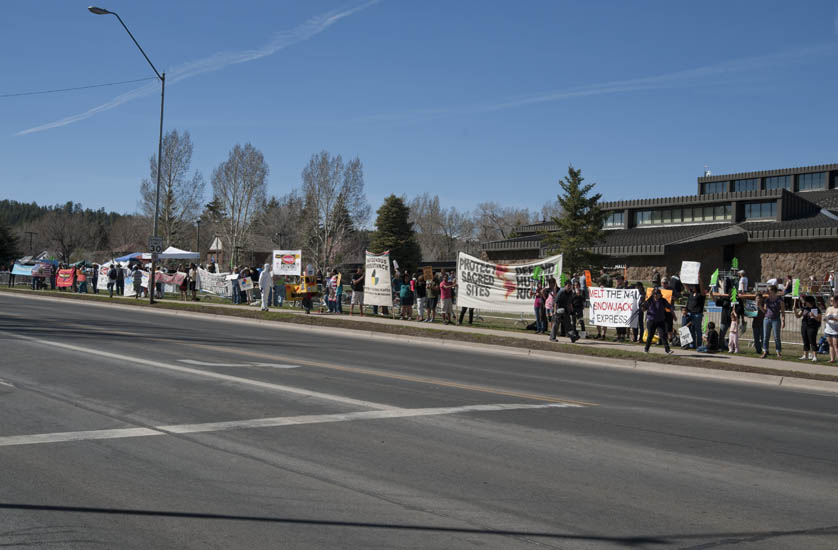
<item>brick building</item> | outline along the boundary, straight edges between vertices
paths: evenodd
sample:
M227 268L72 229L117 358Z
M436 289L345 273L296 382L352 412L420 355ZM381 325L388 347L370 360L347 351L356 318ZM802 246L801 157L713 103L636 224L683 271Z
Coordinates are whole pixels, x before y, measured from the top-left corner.
M702 275L706 281L716 267L727 266L735 256L753 281L789 275L802 278L814 277L821 280L838 265L838 164L702 177L698 178L697 195L607 202L599 204L606 213L606 239L594 251L607 256L613 265L626 265L629 279L649 280L654 270L670 275L679 269L682 260L702 261ZM552 221L518 227L516 238L483 243L481 247L490 260L508 262L538 259L546 254L540 243L545 233L557 230Z

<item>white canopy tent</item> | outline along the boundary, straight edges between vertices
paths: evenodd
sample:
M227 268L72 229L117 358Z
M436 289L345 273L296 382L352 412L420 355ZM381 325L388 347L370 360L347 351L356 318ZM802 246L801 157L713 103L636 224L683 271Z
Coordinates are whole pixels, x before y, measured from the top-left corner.
M200 254L197 252L185 251L172 246L170 246L159 255L159 259L163 260L172 259L193 260L197 260L200 258Z

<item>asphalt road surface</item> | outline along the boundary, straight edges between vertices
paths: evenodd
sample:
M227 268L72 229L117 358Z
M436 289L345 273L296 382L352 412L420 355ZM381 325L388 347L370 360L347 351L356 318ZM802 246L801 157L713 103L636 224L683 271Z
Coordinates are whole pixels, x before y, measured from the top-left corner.
M838 549L838 397L771 387L634 372L408 344L270 326L0 295L0 547L71 548L330 548L387 549L470 548Z

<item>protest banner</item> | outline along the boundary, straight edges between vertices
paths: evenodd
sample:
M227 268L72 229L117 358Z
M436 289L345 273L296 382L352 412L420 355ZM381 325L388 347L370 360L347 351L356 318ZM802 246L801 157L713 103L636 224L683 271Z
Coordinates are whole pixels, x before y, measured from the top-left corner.
M698 280L701 263L692 261L682 261L680 273L680 278L683 284L692 284L696 285L700 283Z
M63 288L72 287L75 279L75 269L71 268L72 269L62 269L58 271L56 279L56 288Z
M239 280L239 284L240 290L245 291L254 289L254 283L251 277L241 277L237 280Z
M367 251L365 263L365 276L364 299L365 305L374 305L391 307L393 298L391 284L389 251L379 254L374 254Z
M198 269L198 275L196 283L196 288L200 291L223 297L228 297L232 296L232 284L227 279L227 273L212 273L200 267Z
M590 312L590 324L603 327L637 327L638 315L638 305L639 291L635 289L618 289L598 287L589 288Z
M493 312L530 313L533 309L533 296L538 283L533 277L537 267L543 272L561 274L562 258L561 254L534 263L517 265L503 265L490 263L460 252L457 265L457 280L458 284L457 301L458 307L471 307Z
M273 250L273 257L272 273L276 275L302 276L301 250Z
M433 277L433 267L431 266L424 266L423 269L423 274L425 281L430 281Z

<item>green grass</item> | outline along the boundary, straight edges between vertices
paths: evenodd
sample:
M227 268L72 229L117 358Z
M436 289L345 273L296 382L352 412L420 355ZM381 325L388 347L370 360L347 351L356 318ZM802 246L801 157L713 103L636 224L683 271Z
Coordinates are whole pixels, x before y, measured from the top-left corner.
M776 361L777 367L770 368L722 362L717 360L656 354L646 354L640 351L639 344L626 345L624 349L600 348L590 346L550 342L546 339L539 341L515 337L511 329L505 329L510 335L488 335L469 331L466 327L456 330L443 330L427 324L408 325L375 323L354 317L331 315L303 315L286 310L263 312L257 307L241 308L220 307L202 298L201 302L159 301L152 305L145 299L118 297L110 298L106 295L80 294L56 291L35 291L0 287L0 291L32 295L41 295L102 303L128 305L145 308L161 309L228 316L232 317L275 321L307 326L330 327L398 335L424 337L440 340L495 345L523 349L544 351L609 359L618 359L707 368L719 370L765 374L825 381L838 382L838 368L835 375L815 374L793 370L793 364L799 360L786 358ZM741 354L756 357L755 352ZM479 328L493 328L481 323ZM736 356L730 355L734 361Z

